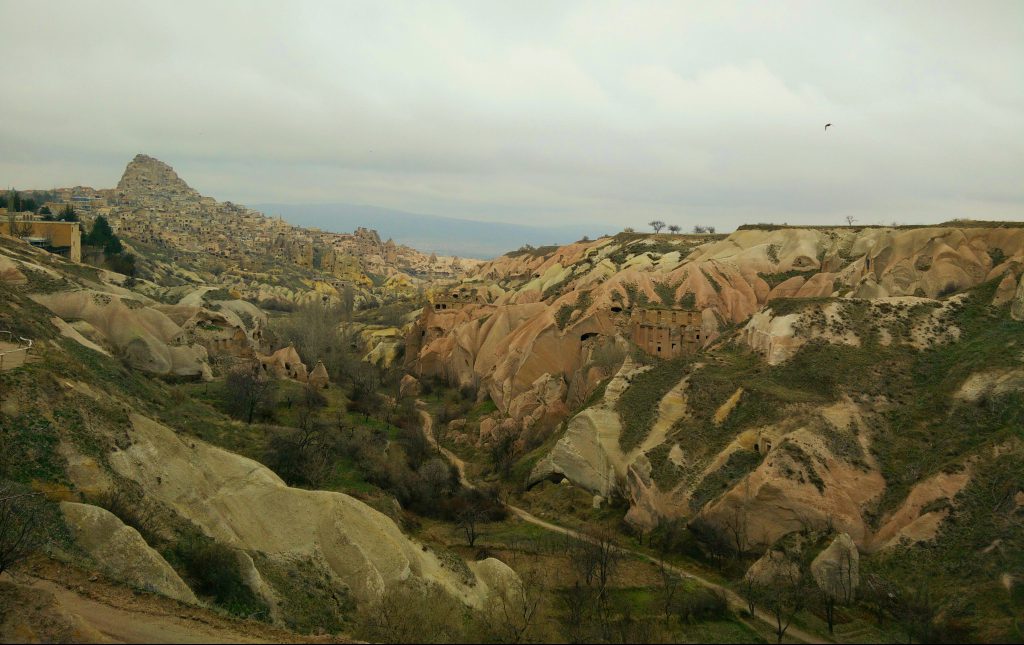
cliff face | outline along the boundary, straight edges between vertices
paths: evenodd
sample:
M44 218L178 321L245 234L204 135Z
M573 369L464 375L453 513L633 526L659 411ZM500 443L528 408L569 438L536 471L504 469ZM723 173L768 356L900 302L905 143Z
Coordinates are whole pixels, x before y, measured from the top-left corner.
M741 230L719 240L684 236L619 236L569 245L543 254L529 253L511 254L482 265L464 284L474 287L458 308L427 306L409 337L406 360L416 373L441 375L461 384L481 384L502 411L545 373L571 382L580 378L590 356L588 345L619 335L629 337L629 311L634 307L692 308L703 313L701 347L712 345L724 329L747 320L770 301L779 298L849 297L874 299L901 296L935 298L967 289L1007 272L1018 274L1024 262L1024 228L939 227L912 229L815 229Z

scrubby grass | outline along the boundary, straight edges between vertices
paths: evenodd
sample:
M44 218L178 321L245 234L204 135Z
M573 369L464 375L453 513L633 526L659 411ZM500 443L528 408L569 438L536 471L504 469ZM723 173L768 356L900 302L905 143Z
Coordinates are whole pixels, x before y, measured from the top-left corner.
M351 617L355 608L355 603L348 591L338 585L322 568L310 559L296 556L285 560L258 554L254 559L258 569L280 596L284 623L292 630L307 633L324 631L328 633L351 632Z
M577 297L575 302L571 304L564 304L560 306L555 315L555 320L556 324L560 330L564 330L569 323L572 316L576 311L584 311L589 308L592 302L592 298L590 292L581 292Z
M868 469L865 452L857 436L858 430L856 424L851 423L849 427L844 429L837 428L825 422L816 432L825 439L830 452L837 457L866 470Z
M705 270L702 267L701 271L705 278L709 283L712 287L716 293L721 293L722 288L718 281Z
M624 452L640 444L650 431L657 416L658 404L671 388L679 383L693 359L689 357L680 357L656 363L650 370L635 376L629 388L620 396L615 406L622 424L622 432L619 438L619 443Z
M737 348L729 348L716 353L717 360L691 372L687 390L688 414L677 422L669 434L669 440L678 442L689 463L680 475L693 483L712 458L719 452L743 429L773 422L783 414L785 406L791 403L821 400L819 396L793 388L786 381L787 375L773 377L755 353ZM744 392L739 401L721 424L714 423L714 413L736 392L737 387L744 387Z
M174 547L165 553L169 560L179 565L191 587L198 595L212 597L217 604L233 614L244 617L267 618L268 610L265 604L243 583L235 550L196 531L182 537Z
M504 254L505 257L520 257L527 256L533 258L538 258L547 256L557 251L560 247L557 245L551 245L536 247L529 245L524 245L518 249Z
M951 315L948 322L962 328L961 341L918 352L907 348L870 348L877 355L874 379L885 385L880 394L892 397L897 404L870 420L873 432L872 450L887 480L887 489L878 510L883 512L892 508L904 497L914 483L947 468L956 467L966 455L973 454L981 447L1020 437L1020 428L1024 426L1024 398L1014 393L997 396L984 396L975 403L959 400L954 395L964 381L973 373L1019 365L1017 356L1024 350L1024 325L1009 318L1005 308L995 309L988 305L998 281L993 281L975 289Z
M786 440L775 449L787 456L791 462L797 466L799 470L793 470L788 463L784 463L779 467L785 477L799 481L801 484L812 483L820 493L824 492L824 483L816 469L814 461L801 447L792 441Z
M696 511L700 509L709 501L724 493L757 467L762 462L762 455L756 452L742 449L731 453L725 463L718 469L704 478L691 494L690 506L692 510Z
M659 282L654 284L654 288L655 292L665 307L674 307L676 299L675 296L676 291L680 285L680 283L675 283Z
M786 316L794 313L798 313L811 308L818 308L826 303L836 300L829 297L819 297L817 298L773 298L766 306L772 311L775 316Z
M646 455L651 465L651 477L660 490L668 492L673 489L683 477L683 470L669 459L669 453L671 449L672 442L665 442L647 452Z
M815 273L814 271L800 270L789 270L791 271L768 274L762 273L757 274L773 289L779 285L794 277L809 277Z
M469 421L477 421L481 418L497 411L497 405L488 397L473 407L466 418Z
M866 563L867 570L879 573L908 587L928 589L948 604L950 617L974 630L966 637L973 642L1010 642L1020 639L1019 619L1024 609L1024 591L1018 583L1007 589L1001 581L1005 574L1024 571L1024 516L1012 498L1024 489L1024 471L1020 466L1024 458L1024 444L1016 440L998 456L984 456L974 469L971 482L955 498L950 515L942 525L936 540L925 548L918 546L898 547L880 554Z
M68 484L65 474L66 462L57 450L60 440L59 430L49 419L36 412L25 412L14 416L0 413L0 439L3 443L3 453L0 457L0 478L26 483L41 481Z

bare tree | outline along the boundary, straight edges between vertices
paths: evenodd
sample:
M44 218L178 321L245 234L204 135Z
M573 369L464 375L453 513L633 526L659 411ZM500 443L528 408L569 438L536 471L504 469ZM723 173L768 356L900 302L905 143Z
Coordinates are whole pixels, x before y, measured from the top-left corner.
M703 234L706 232L706 228L704 226L700 225L695 225L693 228L693 233L696 234Z
M572 539L567 548L571 566L577 577L577 582L584 582L589 588L592 584L596 568L596 561L593 549L590 548L590 543L584 540Z
M668 566L663 556L659 558L659 571L662 583L661 590L661 602L666 626L668 626L675 607L675 603L682 580L678 573Z
M895 615L901 593L897 585L891 581L877 574L869 574L864 577L859 594L863 603L874 613L879 626L883 625L883 620L886 614Z
M935 630L935 620L938 613L938 606L929 588L925 585L917 585L912 592L905 592L901 594L896 605L896 617L907 636L907 644L913 643L915 639L921 643L936 642L933 638Z
M479 525L486 517L486 513L471 501L469 504L457 513L456 517L457 525L464 531L468 546L473 547L477 538L479 537Z
M605 599L608 586L612 578L616 573L623 558L623 555L610 533L602 533L596 539L594 544L597 563L596 577L600 597Z
M0 575L17 563L27 558L44 545L47 539L42 520L42 505L41 494L29 491L10 483L1 483L0 488Z
M393 643L433 643L462 642L463 619L462 608L449 594L434 586L424 588L411 584L389 587L377 601L361 607L357 617L357 628L359 635L372 642Z
M664 221L658 220L653 220L647 224L652 227L657 235L666 225Z
M851 215L844 216L848 226L852 227L853 225L856 220L852 215Z
M760 600L760 589L754 576L747 575L742 580L740 584L740 596L744 599L747 604L747 609L751 617L753 617L758 603Z
M564 617L562 623L563 634L569 643L580 643L593 640L590 634L589 626L594 605L594 592L590 587L582 585L577 580L573 586L559 595L560 603L564 611Z
M715 234L716 230L715 226L707 226L706 228L706 232L711 235Z
M256 412L260 406L268 403L276 386L273 378L263 372L261 365L258 361L252 361L228 372L225 382L226 403L238 418L243 418L251 425Z
M676 234L680 233L681 229L682 228L678 225L673 224L668 226L668 229L671 233Z
M746 500L741 505L732 507L730 512L726 516L723 523L727 532L732 537L732 544L737 558L741 558L747 551L749 546L748 539L748 515L746 505Z
M341 296L341 308L345 321L351 321L355 306L355 295L354 290L351 284L346 284L343 288Z
M609 583L617 571L623 556L611 533L603 532L595 536L587 536L582 539L575 540L570 548L570 560L574 569L582 580L589 586L594 585L597 591L599 599L604 600Z
M11 237L24 237L30 235L32 230L32 223L24 217L19 217L17 213L9 205L7 214L8 222L8 232Z
M840 549L838 556L835 561L825 562L821 567L815 567L815 577L822 595L822 601L825 611L828 628L830 635L834 633L835 606L848 604L853 601L854 593L858 581L857 562L856 555L846 545L838 545Z
M770 559L760 572L753 575L757 598L762 607L775 618L777 642L781 643L785 633L795 617L805 606L807 600L809 588L807 572L802 563L781 552L770 552L766 557Z
M732 551L732 543L727 533L717 525L708 521L704 516L698 516L689 522L688 527L707 552L708 556L713 560L720 569L724 567L726 558Z
M344 316L352 314L347 313L344 290L341 305L317 302L310 302L301 306L293 313L275 323L273 330L278 337L294 345L303 361L311 367L318 360L324 359L336 347L343 344L337 326ZM353 302L355 294L350 294Z
M532 640L532 632L536 629L544 598L547 592L547 581L545 575L535 567L522 572L518 578L506 578L497 583L496 587L491 595L483 616L485 628L491 641L506 643L517 643Z

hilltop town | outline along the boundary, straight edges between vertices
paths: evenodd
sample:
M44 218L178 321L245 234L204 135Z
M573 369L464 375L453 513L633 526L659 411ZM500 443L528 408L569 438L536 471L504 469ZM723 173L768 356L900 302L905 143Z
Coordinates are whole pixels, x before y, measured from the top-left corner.
M299 227L244 206L201 195L178 176L170 166L150 156L139 154L129 162L115 188L101 189L82 187L20 191L27 197L35 197L54 214L69 206L73 207L87 227L99 216L106 218L115 233L150 256L170 260L178 267L236 275L275 274L283 263L298 268L306 277L320 281L334 297L347 284L369 289L387 284L390 288L409 290L430 280L456 277L479 261L423 253L390 240L382 241L376 231L361 227L351 233L337 233ZM159 269L152 275L159 281Z

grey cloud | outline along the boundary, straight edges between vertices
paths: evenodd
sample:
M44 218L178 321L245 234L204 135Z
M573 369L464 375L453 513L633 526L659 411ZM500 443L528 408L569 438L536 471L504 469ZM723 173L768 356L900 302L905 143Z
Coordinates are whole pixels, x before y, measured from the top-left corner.
M748 221L838 221L848 213L865 222L932 221L954 217L1022 219L1024 155L1024 5L1020 3L461 3L5 2L0 7L9 52L0 62L10 98L0 105L0 180L19 187L82 184L111 187L130 156L142 151L166 160L203 193L240 202L349 202L458 217L535 223L600 222L612 227L640 226L653 216L685 224L714 220L724 229Z

